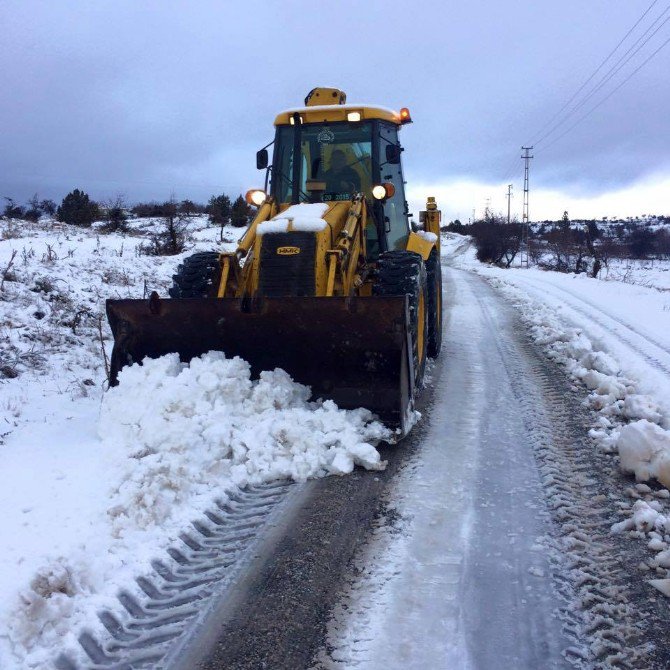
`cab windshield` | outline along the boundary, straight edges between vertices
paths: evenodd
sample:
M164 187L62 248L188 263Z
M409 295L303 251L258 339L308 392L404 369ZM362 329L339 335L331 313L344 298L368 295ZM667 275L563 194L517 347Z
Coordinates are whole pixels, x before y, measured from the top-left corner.
M300 134L300 154L297 167L298 171L294 173L294 151L296 126L278 126L274 155L273 176L273 191L279 202L325 202L351 199L357 192L369 197L372 186L372 124L368 122L337 122L318 124L302 124L297 127ZM297 198L293 190L297 183Z

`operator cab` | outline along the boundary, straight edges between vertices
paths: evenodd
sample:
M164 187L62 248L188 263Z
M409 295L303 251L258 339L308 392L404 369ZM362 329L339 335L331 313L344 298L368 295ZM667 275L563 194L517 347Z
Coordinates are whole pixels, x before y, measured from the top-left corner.
M411 120L406 109L398 113L382 108L344 104L346 96L336 89L314 89L307 98L305 108L281 113L275 121L276 129L273 160L270 168L271 180L270 193L279 204L350 201L360 192L364 197L373 222L366 230L368 254L374 257L384 250L405 249L410 230L400 156L402 151L398 137L399 126ZM257 162L259 167L267 166L267 152L260 150Z

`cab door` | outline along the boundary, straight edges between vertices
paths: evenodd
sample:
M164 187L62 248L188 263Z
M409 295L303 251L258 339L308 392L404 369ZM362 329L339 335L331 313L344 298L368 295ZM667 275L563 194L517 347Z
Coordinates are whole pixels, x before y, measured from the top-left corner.
M386 145L399 145L397 125L383 122L379 124L380 132L379 140L376 144L378 153L377 159L379 167L380 181L392 183L395 189L394 195L383 203L383 217L386 233L387 242L386 249L391 250L405 250L410 230L401 163L389 163L386 158Z

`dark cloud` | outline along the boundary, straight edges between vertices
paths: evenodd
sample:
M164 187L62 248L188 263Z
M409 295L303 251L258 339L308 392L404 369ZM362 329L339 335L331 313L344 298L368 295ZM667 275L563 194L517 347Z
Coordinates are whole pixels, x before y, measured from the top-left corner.
M300 103L314 85L337 85L348 91L350 101L375 102L393 107L410 106L416 123L404 130L408 178L431 183L463 178L495 183L520 170L519 148L555 113L650 3L645 0L613 5L609 0L497 3L481 0L466 2L341 1L337 3L244 1L146 2L5 0L0 7L4 36L0 59L0 194L25 199L34 192L58 198L76 185L101 198L123 192L130 199L177 196L204 199L216 190L239 191L258 182L253 152L271 139L275 112ZM649 173L669 171L670 140L665 129L670 90L666 74L670 46L585 122L545 152L539 145L533 167L535 183L551 187L569 187L582 194L624 186Z

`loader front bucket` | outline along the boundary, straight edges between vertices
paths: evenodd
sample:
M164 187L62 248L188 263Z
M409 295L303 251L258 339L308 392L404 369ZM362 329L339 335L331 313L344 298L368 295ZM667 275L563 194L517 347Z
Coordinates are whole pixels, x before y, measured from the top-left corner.
M212 350L223 351L227 357L239 356L249 362L254 378L264 370L282 368L296 381L312 387L312 398L331 399L344 409L368 408L389 426L407 432L407 421L413 395L413 374L408 332L408 310L406 297L302 297L266 298L253 309L245 310L238 299L160 299L153 293L151 300L107 300L107 314L115 340L111 365L111 384L116 384L119 370L126 365L174 352L185 362Z

